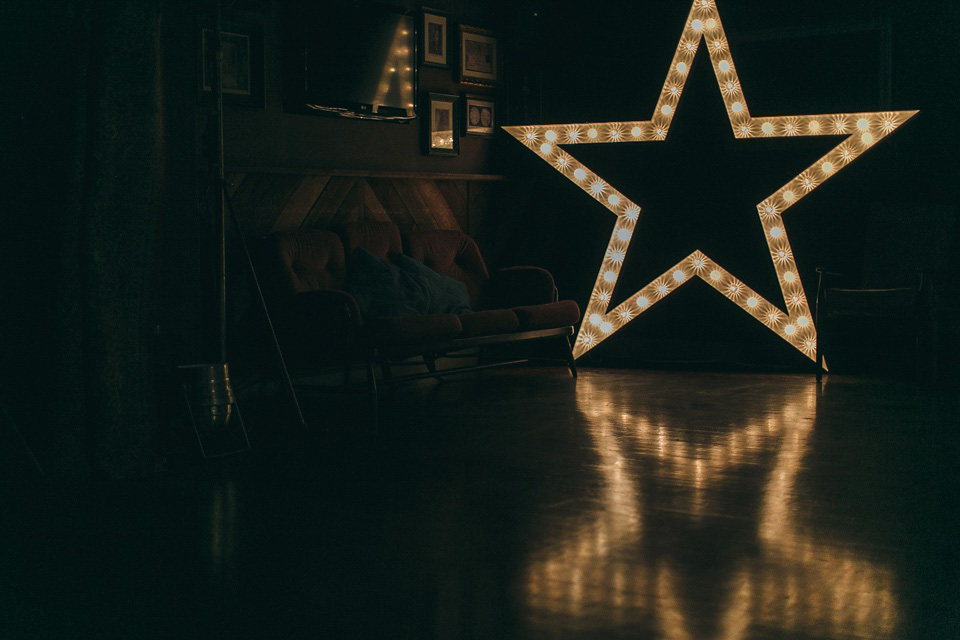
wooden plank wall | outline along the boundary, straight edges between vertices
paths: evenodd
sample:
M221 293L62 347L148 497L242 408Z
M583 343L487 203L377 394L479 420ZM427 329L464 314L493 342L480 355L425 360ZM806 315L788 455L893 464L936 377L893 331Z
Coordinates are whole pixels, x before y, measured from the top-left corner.
M459 230L472 235L478 227L481 214L477 205L485 206L488 201L487 192L497 177L416 176L312 174L290 172L236 171L225 175L246 238L258 238L277 231L330 227L345 222L369 220L392 221L402 228L448 229Z

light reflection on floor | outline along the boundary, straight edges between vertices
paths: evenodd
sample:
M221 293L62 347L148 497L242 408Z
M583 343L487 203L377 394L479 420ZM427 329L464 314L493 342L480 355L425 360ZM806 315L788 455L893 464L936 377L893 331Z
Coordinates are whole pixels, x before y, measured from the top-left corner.
M812 379L787 398L773 398L743 424L691 430L678 423L683 412L635 409L644 403L626 399L611 381L587 377L577 383L577 402L599 460L597 468L602 477L595 506L576 515L560 514L555 535L529 556L524 579L526 605L533 616L561 616L595 624L599 615L610 628L654 628L667 640L706 638L739 640L758 635L776 637L784 634L881 639L895 637L898 609L892 570L859 552L854 541L834 539L815 532L816 508L798 497L803 491L801 474L816 421L818 390ZM684 544L684 534L708 519L714 529L726 517L732 522L725 528L737 543L725 575L693 567L668 549ZM730 508L730 486L754 494L757 506L746 514ZM714 589L709 606L720 608L705 620L703 603L695 595L704 581ZM678 517L685 523L678 532L671 529ZM656 500L643 495L658 492Z

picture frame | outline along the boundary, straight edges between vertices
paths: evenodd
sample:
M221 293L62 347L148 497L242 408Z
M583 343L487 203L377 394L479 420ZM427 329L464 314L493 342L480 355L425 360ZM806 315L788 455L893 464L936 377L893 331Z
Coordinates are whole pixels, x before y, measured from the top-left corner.
M425 151L428 155L441 156L459 156L460 118L459 100L458 96L430 92L424 102L427 107L423 126Z
M222 75L222 91L224 104L257 108L264 108L264 72L263 33L262 26L254 24L224 23L220 31L223 56ZM215 76L215 51L216 45L212 29L201 29L201 39L200 48L201 58L200 85L203 92L212 93Z
M493 137L496 127L496 106L494 100L486 96L465 94L463 100L463 108L464 134L468 136Z
M498 81L498 65L499 61L497 40L492 31L467 25L460 25L459 62L459 83L483 86L495 86Z
M421 10L420 31L418 42L420 50L420 65L442 68L449 68L449 57L448 48L449 35L447 13L422 6Z

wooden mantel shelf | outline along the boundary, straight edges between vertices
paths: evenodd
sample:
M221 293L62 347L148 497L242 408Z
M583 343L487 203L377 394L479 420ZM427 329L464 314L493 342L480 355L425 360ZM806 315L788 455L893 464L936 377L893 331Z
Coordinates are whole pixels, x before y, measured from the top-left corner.
M406 179L449 180L457 180L473 182L490 181L503 181L509 179L505 176L494 174L438 173L405 172L395 171L343 170L337 170L306 168L249 167L226 167L226 173L259 173L305 175L321 175L347 177Z

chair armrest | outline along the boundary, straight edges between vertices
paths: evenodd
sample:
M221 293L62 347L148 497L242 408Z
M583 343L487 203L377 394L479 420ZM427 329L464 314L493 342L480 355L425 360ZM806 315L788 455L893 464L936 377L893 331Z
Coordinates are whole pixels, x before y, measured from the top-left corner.
M845 279L849 278L849 274L841 272L831 271L822 267L816 267L815 271L817 272L818 278L815 302L815 307L819 308L826 290L830 286L836 286L827 284L830 282L836 282L836 279Z
M515 266L494 271L484 286L480 299L480 308L487 309L510 308L528 305L549 303L557 300L557 292L553 278L550 272L542 268L530 266Z
M843 277L849 274L838 272L834 272L818 266L815 270L821 277L825 275L828 276Z

